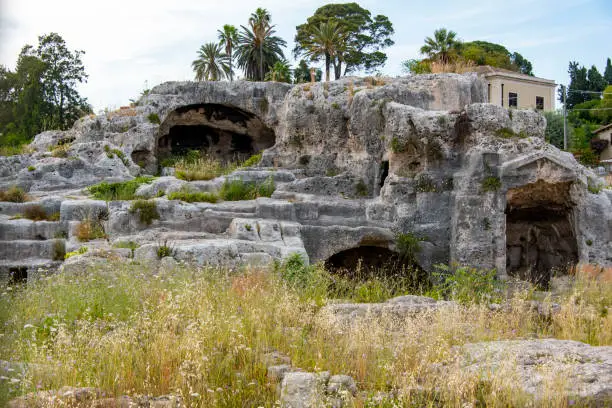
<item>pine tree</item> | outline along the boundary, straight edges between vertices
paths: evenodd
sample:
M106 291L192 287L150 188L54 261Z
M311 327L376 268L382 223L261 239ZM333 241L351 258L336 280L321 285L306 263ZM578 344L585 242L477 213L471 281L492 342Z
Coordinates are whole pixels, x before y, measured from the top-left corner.
M607 58L606 68L605 69L604 74L604 78L607 83L607 85L612 85L612 63L610 58Z

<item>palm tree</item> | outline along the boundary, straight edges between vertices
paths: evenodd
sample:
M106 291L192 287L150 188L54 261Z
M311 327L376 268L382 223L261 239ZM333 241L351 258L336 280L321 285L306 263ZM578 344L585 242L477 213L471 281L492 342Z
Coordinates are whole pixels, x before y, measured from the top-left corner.
M266 75L265 80L268 81L282 82L291 83L292 77L291 69L287 61L283 60L284 61L279 61L275 62L274 66L270 67Z
M192 66L195 72L195 79L198 81L206 80L207 81L218 81L229 74L228 58L226 54L223 53L220 44L210 42L201 46L198 52L198 58L192 62Z
M326 81L329 82L330 78L330 67L332 58L339 54L345 44L346 35L336 21L331 21L320 23L319 27L314 27L310 40L310 44L305 54L307 56L316 61L320 57L324 55L325 59Z
M238 44L236 48L237 66L243 69L247 79L259 81L264 81L266 72L264 67L271 67L278 61L284 60L284 55L281 47L286 47L286 42L279 37L275 36L274 26L269 26L269 14L266 19L265 15L258 16L257 12L251 16L249 23L249 27L241 26L241 30L238 35ZM257 11L263 11L267 14L262 8Z
M219 42L220 45L225 47L225 52L228 57L229 65L229 75L230 81L233 81L233 71L232 67L233 57L233 50L235 46L238 41L238 32L235 26L227 24L223 26L223 30L217 30Z
M425 44L421 47L420 52L427 55L431 60L437 60L442 63L448 63L456 53L461 45L460 41L456 39L456 32L442 28L434 31L434 38L428 37L425 38Z
M260 76L262 78L264 77L263 66L263 45L265 38L265 34L268 29L274 28L270 26L271 17L269 13L266 9L261 8L257 8L255 12L251 14L249 20L249 24L252 30L255 35L257 43L259 48Z

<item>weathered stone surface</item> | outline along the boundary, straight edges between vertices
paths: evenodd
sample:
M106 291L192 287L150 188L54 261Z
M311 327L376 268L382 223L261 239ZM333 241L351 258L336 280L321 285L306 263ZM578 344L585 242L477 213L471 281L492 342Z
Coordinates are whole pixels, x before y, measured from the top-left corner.
M567 399L579 404L589 404L588 406L607 406L612 403L612 346L596 347L574 341L550 339L535 340L499 341L468 344L460 348L461 362L465 369L487 377L498 372L516 379L514 385L521 391L532 395L537 399L545 396L544 384L557 376L562 388L554 392L562 392Z
M515 275L547 283L548 271L577 261L612 265L612 193L606 190L596 193L587 187L600 184L597 176L577 163L573 156L545 143L543 137L546 122L538 112L511 110L484 103L486 87L475 75L435 74L400 78L346 78L328 83L291 85L269 82L171 82L159 85L134 108L79 119L70 130L45 132L36 137L28 154L0 158L0 190L19 185L34 197L31 203L0 203L0 216L13 216L36 204L61 213L59 227L0 221L0 234L6 241L51 238L52 229L70 232L68 245L76 245L73 233L78 222L89 215L100 216L107 238L131 240L144 244L135 257L157 262L154 245L165 240L177 245L177 260L201 263L265 265L298 251L311 262L324 261L345 250L372 246L395 251L396 233L410 234L422 240L415 262L429 272L436 263L456 263L496 269L500 276ZM104 202L86 199L84 188L100 181L125 181L139 175L156 175L164 154L198 147L221 159L263 153L260 163L211 180L189 182L175 178L167 167L156 180L137 189L137 196L153 199L160 217L149 225L142 223L129 202ZM186 203L157 196L185 189L198 192L217 192L228 178L258 183L272 179L277 187L272 197L240 202Z

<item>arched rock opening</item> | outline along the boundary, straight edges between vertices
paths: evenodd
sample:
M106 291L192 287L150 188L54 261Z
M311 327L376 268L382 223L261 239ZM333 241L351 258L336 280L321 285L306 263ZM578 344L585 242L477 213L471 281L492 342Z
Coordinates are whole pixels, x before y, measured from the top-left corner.
M207 155L226 162L246 158L274 145L275 141L274 131L263 123L257 116L236 107L219 104L197 104L181 107L170 113L160 127L160 136L157 143L157 149L160 156L171 154L179 155L184 154L189 150L197 150L204 151Z
M507 273L511 276L516 276L544 286L548 285L551 275L555 273L567 273L568 268L577 262L578 257L577 244L572 218L573 204L570 197L571 182L549 183L540 180L536 182L507 191L506 222L506 265Z
M425 279L424 272L417 264L407 259L401 257L400 254L384 247L364 245L338 252L330 257L325 262L325 268L332 273L358 279L386 276L402 276L412 278L416 280Z

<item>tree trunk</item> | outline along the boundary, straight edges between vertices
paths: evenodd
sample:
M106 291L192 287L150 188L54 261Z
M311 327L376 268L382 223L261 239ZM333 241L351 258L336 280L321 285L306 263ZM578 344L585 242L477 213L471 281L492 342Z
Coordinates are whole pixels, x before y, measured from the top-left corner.
M230 82L234 81L233 80L232 60L232 48L229 48L229 64Z
M329 82L330 80L330 65L331 63L329 54L325 54L325 58L326 74L326 82Z
M342 61L338 60L337 66L336 64L335 67L335 79L338 80L340 79L342 72Z
M264 77L263 60L263 41L260 45L260 81L264 81Z

